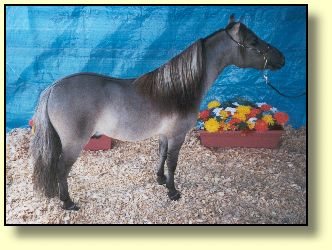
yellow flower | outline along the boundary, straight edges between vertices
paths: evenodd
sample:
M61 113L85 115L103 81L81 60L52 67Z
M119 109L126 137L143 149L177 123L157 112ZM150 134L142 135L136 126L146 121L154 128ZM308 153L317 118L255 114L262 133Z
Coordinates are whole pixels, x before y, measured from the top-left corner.
M236 118L242 121L246 121L246 115L244 113L240 113L236 112L233 116L233 118Z
M219 122L214 118L211 118L207 120L204 125L205 129L209 132L217 132L219 130L220 126Z
M222 109L219 113L219 114L223 120L224 119L225 119L229 116L227 111L223 110Z
M273 125L274 123L274 121L272 115L264 115L262 118L262 120L270 125Z
M215 100L208 103L208 109L210 109L218 107L221 105L220 102L219 102Z
M239 105L237 108L237 112L242 114L246 114L245 115L250 113L251 109L251 107L249 106Z
M246 122L248 127L250 130L254 128L255 127L255 123L248 121Z

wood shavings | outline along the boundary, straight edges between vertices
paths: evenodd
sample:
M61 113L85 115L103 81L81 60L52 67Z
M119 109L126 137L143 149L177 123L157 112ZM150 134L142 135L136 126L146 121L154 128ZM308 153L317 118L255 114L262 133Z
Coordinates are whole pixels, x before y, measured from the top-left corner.
M156 174L158 143L157 138L135 143L115 141L114 148L109 151L83 152L73 167L68 179L71 196L82 207L78 212L64 211L58 198L48 199L33 192L32 183L32 168L28 154L29 143L31 135L28 129L15 129L6 135L6 223L11 224L115 224L156 224L172 223L195 224L261 224L265 223L278 224L306 224L306 132L304 128L297 130L287 127L280 149L209 149L199 144L198 132L190 131L181 150L175 178L176 185L183 195L179 201L168 200L166 187L156 184Z

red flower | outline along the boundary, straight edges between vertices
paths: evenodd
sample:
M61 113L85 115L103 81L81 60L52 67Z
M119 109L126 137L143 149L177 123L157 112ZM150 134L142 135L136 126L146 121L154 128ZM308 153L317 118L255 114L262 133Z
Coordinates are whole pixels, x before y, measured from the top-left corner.
M256 131L263 132L268 130L268 124L262 120L261 121L260 119L256 121L256 123L255 127Z
M256 117L261 111L261 110L257 108L253 108L255 109L252 109L248 115L248 118Z
M210 111L208 110L204 110L199 113L199 118L203 120L207 120L208 119L210 115Z
M263 104L261 107L262 110L264 111L268 111L273 107L267 104Z
M241 120L237 118L232 118L229 122L231 130L236 130L237 128L237 124L241 123Z
M287 124L287 122L289 118L288 114L284 112L276 112L274 116L274 117L279 124L284 125L286 122Z
M241 120L237 118L233 118L228 122L232 125L237 123L241 123Z

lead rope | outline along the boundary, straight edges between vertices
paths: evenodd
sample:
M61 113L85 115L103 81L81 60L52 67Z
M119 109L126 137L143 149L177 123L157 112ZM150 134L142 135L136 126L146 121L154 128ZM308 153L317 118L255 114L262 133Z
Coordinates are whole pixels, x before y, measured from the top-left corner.
M265 81L266 85L267 85L275 91L280 95L287 98L298 98L302 96L306 95L306 91L300 94L296 95L288 95L281 92L275 87L273 86L269 80L269 78L266 72L264 72L264 69L262 75ZM265 62L265 64L266 66L267 59ZM265 65L264 67L265 69Z
M302 96L306 95L306 92L304 92L298 95L287 95L281 92L275 87L273 86L269 80L269 78L266 71L265 71L268 59L266 56L266 53L262 53L263 56L265 61L264 63L263 72L262 70L262 75L265 81L266 85L267 85L275 91L280 95L287 98L298 98ZM270 47L268 46L267 52L268 51Z

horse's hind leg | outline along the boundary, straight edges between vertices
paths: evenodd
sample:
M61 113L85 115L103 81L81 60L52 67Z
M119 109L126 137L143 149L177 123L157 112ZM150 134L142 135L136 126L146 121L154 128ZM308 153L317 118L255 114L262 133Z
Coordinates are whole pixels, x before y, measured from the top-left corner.
M174 175L177 165L178 157L180 149L183 143L185 138L185 133L184 135L180 135L176 137L170 138L168 140L167 161L168 173L168 177L166 182L166 186L169 190L168 195L171 200L178 200L180 197L180 192L176 190L174 182Z
M71 200L68 189L68 184L67 179L72 166L74 164L78 157L81 151L81 147L80 146L72 147L65 146L62 150L57 167L57 177L59 185L59 191L60 199L63 203L63 208L67 210L75 210L75 211L79 210L79 207Z
M166 177L164 174L164 167L167 156L168 143L167 138L166 136L160 136L159 141L159 155L160 159L157 172L157 180L158 184L162 185L166 183Z

